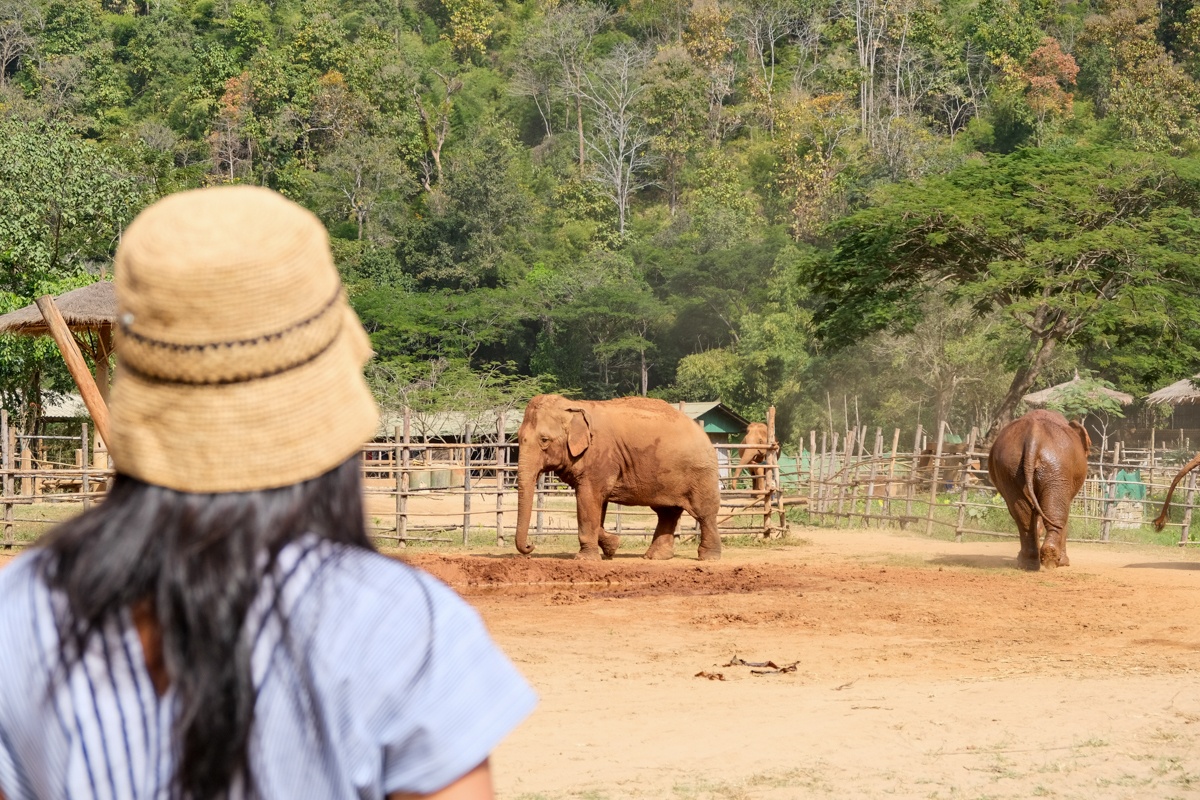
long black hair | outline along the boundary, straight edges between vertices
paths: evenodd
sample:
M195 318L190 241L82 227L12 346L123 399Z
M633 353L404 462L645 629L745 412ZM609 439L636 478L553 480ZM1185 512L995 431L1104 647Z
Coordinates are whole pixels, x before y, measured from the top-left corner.
M59 624L62 675L81 658L89 642L120 611L148 601L161 635L163 663L179 703L172 733L178 759L172 795L198 800L224 797L236 781L254 791L249 761L249 736L254 716L255 693L250 670L251 643L243 629L247 613L284 545L305 533L371 550L363 510L359 461L357 455L321 476L282 488L233 493L190 493L174 491L118 473L105 501L97 507L54 528L41 543L45 581L69 601Z

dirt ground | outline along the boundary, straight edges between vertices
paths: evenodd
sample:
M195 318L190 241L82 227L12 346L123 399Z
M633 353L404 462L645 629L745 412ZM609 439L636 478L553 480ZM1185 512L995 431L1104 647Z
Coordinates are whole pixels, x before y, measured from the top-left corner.
M1015 570L1016 541L955 543L895 532L803 530L777 546L726 549L722 562L700 564L692 544L682 544L674 562L648 562L624 552L611 562L581 563L541 549L527 560L501 550L467 556L414 553L403 557L449 582L482 613L495 638L540 692L540 707L496 752L493 764L501 800L660 798L771 800L782 798L1180 798L1200 796L1200 551L1071 544L1072 567L1030 574Z

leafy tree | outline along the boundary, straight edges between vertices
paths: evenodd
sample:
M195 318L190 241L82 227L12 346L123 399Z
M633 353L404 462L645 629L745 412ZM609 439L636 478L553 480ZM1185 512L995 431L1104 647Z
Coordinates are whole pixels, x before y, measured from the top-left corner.
M1159 18L1158 5L1150 0L1112 0L1105 6L1105 12L1089 18L1085 41L1091 47L1102 51L1107 65L1106 85L1101 97L1102 109L1140 149L1151 151L1170 150L1178 153L1195 146L1200 139L1196 121L1200 113L1200 85L1184 71L1165 50L1156 37Z
M944 285L983 315L997 308L1027 331L1010 388L994 414L993 430L1007 422L1058 346L1091 333L1142 323L1174 330L1200 315L1197 299L1200 278L1200 174L1192 162L1120 151L1079 148L1050 153L1033 149L963 165L945 176L887 187L877 194L872 205L838 224L836 253L812 269L813 286L823 301L816 318L820 335L830 344L845 344L875 330L910 328L920 317L920 301L934 286Z

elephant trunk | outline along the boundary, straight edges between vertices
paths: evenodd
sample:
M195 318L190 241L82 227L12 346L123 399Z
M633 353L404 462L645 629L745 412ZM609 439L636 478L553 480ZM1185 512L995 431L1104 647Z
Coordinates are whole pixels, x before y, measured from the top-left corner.
M518 552L527 555L534 550L534 545L528 541L528 535L532 506L538 478L541 472L541 462L533 442L521 447L518 460L518 503L515 542Z
M1178 472L1170 486L1160 513L1153 523L1155 530L1160 531L1165 527L1174 490L1182 478L1189 472L1200 464L1200 452Z

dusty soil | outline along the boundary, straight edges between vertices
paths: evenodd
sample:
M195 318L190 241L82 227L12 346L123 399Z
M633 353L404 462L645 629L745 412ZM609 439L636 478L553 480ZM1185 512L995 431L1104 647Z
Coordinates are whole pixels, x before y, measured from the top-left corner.
M760 548L727 549L722 562L700 564L687 543L672 562L646 562L632 553L604 563L576 563L565 553L519 558L504 551L466 555L407 554L402 557L446 580L480 610L494 636L540 692L540 708L494 754L498 795L505 800L660 798L768 799L821 797L980 798L1179 798L1200 796L1200 552L1071 544L1072 567L1028 574L1015 569L1016 542L953 543L892 532L797 530L798 542Z

